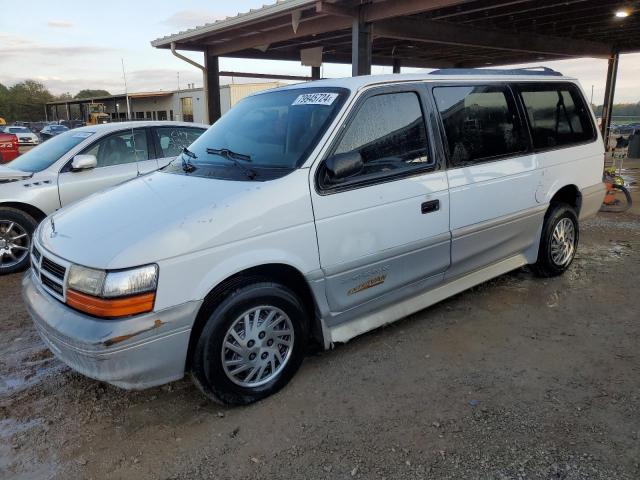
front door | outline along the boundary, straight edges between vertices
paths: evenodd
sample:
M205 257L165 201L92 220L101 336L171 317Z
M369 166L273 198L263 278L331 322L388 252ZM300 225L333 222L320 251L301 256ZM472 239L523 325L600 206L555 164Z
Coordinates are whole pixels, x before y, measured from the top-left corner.
M59 176L58 182L59 186L60 200L63 207L96 192L121 183L136 177L137 175L152 172L158 168L157 161L150 156L146 129L141 128L137 129L130 129L111 134L98 140L81 153L95 155L97 159L97 167L91 170L75 172L71 171L70 164L65 167Z
M422 86L373 88L361 97L328 155L358 152L364 163L360 172L342 180L331 179L324 162L319 165L313 180L312 196L321 266L325 276L328 303L333 312L339 313L372 301L392 302L407 294L420 282L439 283L450 262L449 205L446 176L433 153L430 130L423 114L426 107Z
M528 136L522 116L517 108L514 95L509 86L502 84L485 85L441 85L433 88L433 95L442 123L449 163L448 176L450 191L452 244L451 255L452 263L446 278L453 278L525 251L533 244L538 234L544 212L534 198L540 176L535 155L530 152Z

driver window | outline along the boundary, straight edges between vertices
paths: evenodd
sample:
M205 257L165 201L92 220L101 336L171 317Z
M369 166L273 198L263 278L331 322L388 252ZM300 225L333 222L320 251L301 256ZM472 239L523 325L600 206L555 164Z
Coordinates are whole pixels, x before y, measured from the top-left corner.
M364 166L358 177L374 175L394 174L406 170L432 165L434 161L429 157L426 128L418 95L413 92L403 92L378 95L368 98L362 105L340 141L334 153L337 154L355 151L360 153Z
M98 168L133 163L139 161L144 161L149 159L149 154L146 133L144 129L136 129L111 135L97 142L83 153L96 156Z

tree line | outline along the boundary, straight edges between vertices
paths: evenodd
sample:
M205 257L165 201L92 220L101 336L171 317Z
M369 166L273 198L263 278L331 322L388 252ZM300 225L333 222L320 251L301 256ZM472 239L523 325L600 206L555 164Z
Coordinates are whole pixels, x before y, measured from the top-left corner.
M67 100L88 98L111 95L106 90L94 89L86 89L79 91L76 95L72 96L69 92L58 95L54 95L41 83L34 80L26 80L8 87L0 83L0 117L5 119L8 123L16 121L40 121L45 119L45 103L58 100Z
M636 103L620 104L613 104L613 116L619 116L640 117L640 102ZM602 105L595 107L596 116L601 116L602 114L603 106Z

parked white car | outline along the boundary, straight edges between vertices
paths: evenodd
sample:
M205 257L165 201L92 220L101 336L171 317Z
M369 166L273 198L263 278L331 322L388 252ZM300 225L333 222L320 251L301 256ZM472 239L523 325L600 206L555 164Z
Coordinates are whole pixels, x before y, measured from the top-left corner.
M35 234L31 270L23 279L24 300L44 341L58 357L82 374L126 388L142 388L177 380L189 371L206 396L230 404L247 404L271 394L289 382L301 363L310 337L326 348L403 317L496 276L528 264L543 277L562 274L572 263L578 244L580 222L598 211L604 192L602 177L604 150L592 114L577 81L552 72L511 71L503 74L481 71L345 78L294 85L247 97L221 118L169 167L86 199L47 218Z
M38 135L32 132L29 128L22 126L7 126L3 128L4 133L7 133L16 135L18 139L19 145L23 146L32 145L38 145L40 142Z
M189 123L171 122L132 122L91 126L75 129L58 135L7 164L0 165L0 275L21 270L29 266L29 252L31 237L37 223L53 212L104 188L110 187L165 166L179 154L184 146L188 146L206 130L207 126Z

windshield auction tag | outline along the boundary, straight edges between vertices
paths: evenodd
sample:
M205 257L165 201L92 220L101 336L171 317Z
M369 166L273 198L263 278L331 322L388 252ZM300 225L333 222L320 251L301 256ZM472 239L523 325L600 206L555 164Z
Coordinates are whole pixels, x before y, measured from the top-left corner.
M93 132L76 132L78 133L74 133L73 136L75 138L87 138L93 134Z
M308 94L300 94L292 104L293 106L300 105L331 105L335 100L338 96L338 93L308 93Z

